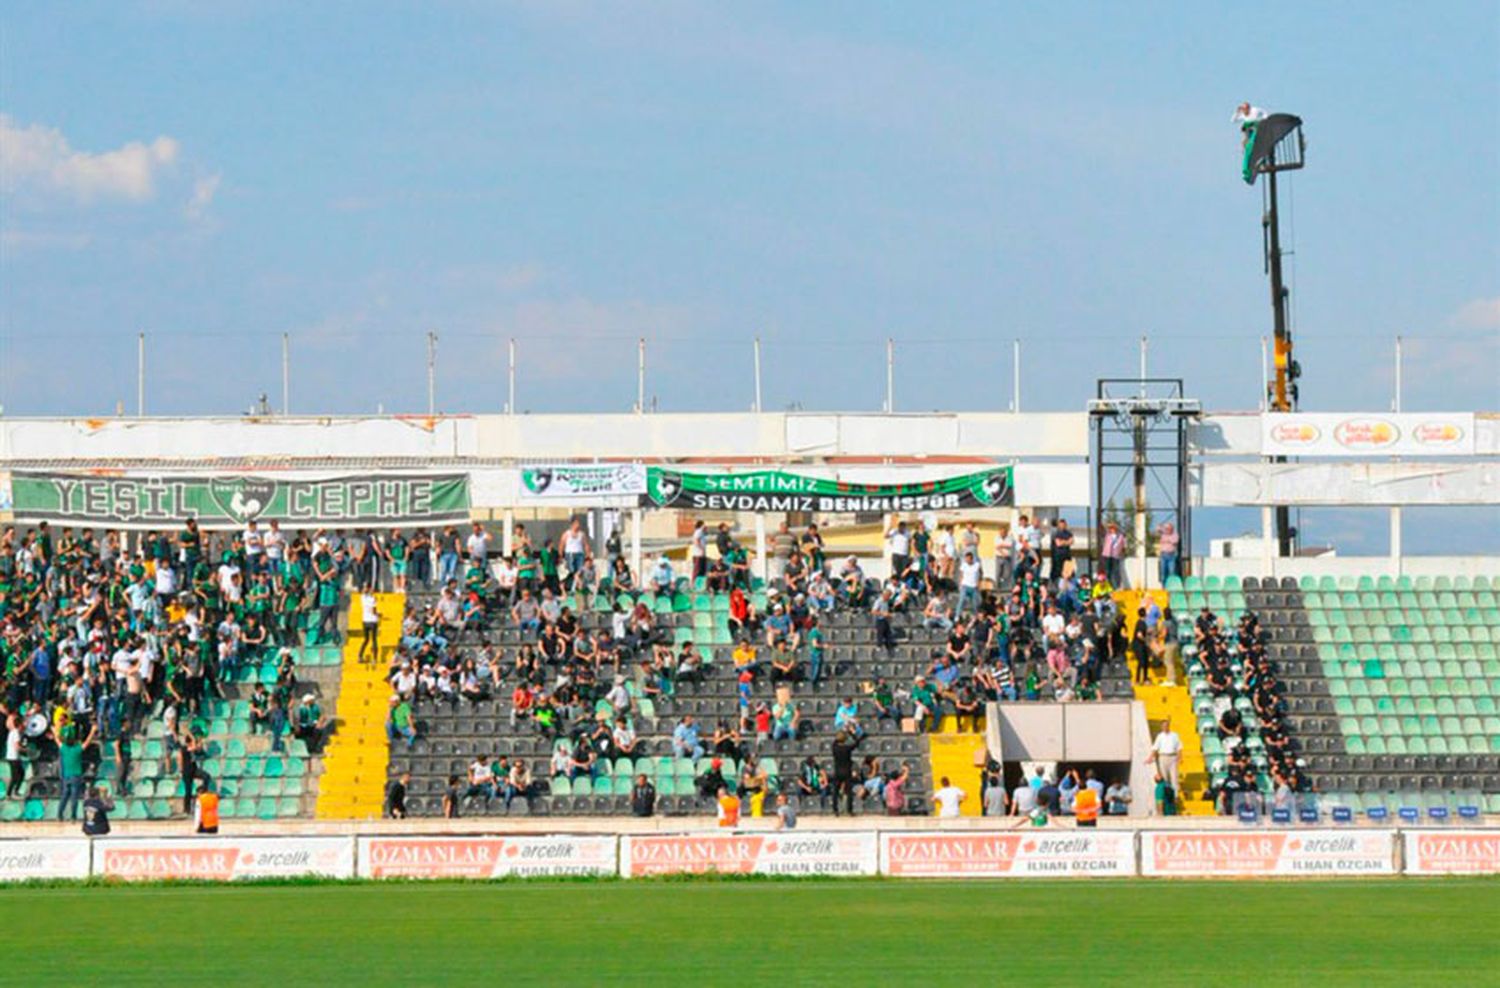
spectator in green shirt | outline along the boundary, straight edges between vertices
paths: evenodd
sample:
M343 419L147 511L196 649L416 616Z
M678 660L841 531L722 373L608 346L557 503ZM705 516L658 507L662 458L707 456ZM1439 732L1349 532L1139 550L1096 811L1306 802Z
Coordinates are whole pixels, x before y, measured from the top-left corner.
M935 728L939 720L938 697L937 691L925 676L918 675L911 691L911 698L915 707L914 712L918 730L924 732Z
M393 694L390 699L391 711L387 726L388 738L393 745L398 737L405 738L409 750L413 748L416 736L413 714L410 704L397 694Z
M78 743L76 733L65 731L59 745L59 756L62 791L58 811L58 820L68 819L77 820L85 790L83 772L83 754L85 749L95 741L96 732L92 727L82 743Z

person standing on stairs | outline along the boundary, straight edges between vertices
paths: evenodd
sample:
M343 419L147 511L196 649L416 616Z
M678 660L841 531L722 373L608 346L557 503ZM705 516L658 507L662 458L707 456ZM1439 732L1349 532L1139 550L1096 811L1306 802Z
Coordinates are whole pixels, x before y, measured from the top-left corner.
M1170 786L1174 799L1180 789L1179 766L1183 744L1181 738L1172 728L1169 720L1163 726L1154 739L1150 754L1145 761L1148 765L1154 761L1157 773Z
M862 740L847 730L840 730L834 740L831 749L833 768L833 808L835 817L839 815L839 799L844 799L845 813L849 816L854 816L854 752Z
M361 617L362 638L360 643L359 656L361 662L376 662L379 656L377 639L379 624L378 603L374 591L367 591L359 594Z
M1131 654L1136 663L1134 683L1143 686L1150 684L1149 672L1151 661L1151 650L1144 618L1144 611L1142 611L1133 630L1131 645Z

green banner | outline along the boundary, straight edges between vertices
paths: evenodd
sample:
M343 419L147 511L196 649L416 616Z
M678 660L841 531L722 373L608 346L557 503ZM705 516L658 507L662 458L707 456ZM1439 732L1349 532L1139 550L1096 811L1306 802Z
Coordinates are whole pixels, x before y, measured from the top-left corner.
M248 476L183 476L169 475L107 476L13 473L12 484L15 517L19 521L47 520L105 527L152 528L178 525L190 515L208 529L238 528L250 519L279 521L296 528L355 525L388 526L468 520L469 496L467 475L366 475L313 479Z
M900 484L857 484L774 471L709 474L690 473L649 467L644 506L686 509L762 512L902 512L936 510L958 510L1013 505L1012 470L1007 467L927 482Z

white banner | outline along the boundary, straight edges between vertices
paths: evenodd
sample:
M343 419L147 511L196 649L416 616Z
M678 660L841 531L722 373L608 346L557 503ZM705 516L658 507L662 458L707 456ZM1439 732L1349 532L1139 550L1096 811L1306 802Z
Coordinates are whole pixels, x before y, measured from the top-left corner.
M872 832L817 832L779 831L771 834L721 833L622 837L620 853L620 875L630 877L677 873L722 873L792 875L877 875L877 835Z
M0 841L0 882L24 881L31 879L86 879L90 872L90 840L76 839L25 839Z
M1500 830L1455 830L1404 830L1404 870L1407 874L1426 875L1453 874L1500 874Z
M616 838L612 836L567 836L402 837L393 835L358 839L359 875L369 878L460 878L483 879L513 876L548 877L576 875L613 875L617 872Z
M1082 829L1066 831L1026 830L996 833L960 832L885 832L881 834L882 873L899 877L1041 877L1130 876L1135 874L1134 832Z
M1263 455L1317 456L1424 455L1473 455L1475 448L1473 413L1404 413L1398 414L1274 413L1261 416L1261 451Z
M236 879L317 876L347 879L354 876L354 841L345 837L255 837L233 838L207 836L157 839L99 839L94 844L93 874L130 880L196 879L226 881Z
M1147 876L1231 876L1280 875L1306 876L1395 874L1394 851L1396 832L1392 830L1349 829L1345 830L1310 830L1180 831L1146 832L1141 833L1140 874Z
M646 469L639 462L596 465L551 464L522 468L519 492L520 500L586 498L603 498L640 495L646 492Z

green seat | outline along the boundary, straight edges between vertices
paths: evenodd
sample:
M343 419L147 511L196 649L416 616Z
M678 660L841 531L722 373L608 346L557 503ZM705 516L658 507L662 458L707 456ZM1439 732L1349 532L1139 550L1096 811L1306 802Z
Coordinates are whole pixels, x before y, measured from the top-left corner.
M259 800L256 809L256 817L263 820L272 820L276 818L278 806L276 798L264 797Z
M301 816L301 804L300 799L294 796L284 797L277 803L277 816L283 818L293 818Z

